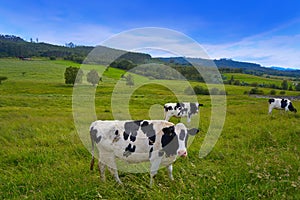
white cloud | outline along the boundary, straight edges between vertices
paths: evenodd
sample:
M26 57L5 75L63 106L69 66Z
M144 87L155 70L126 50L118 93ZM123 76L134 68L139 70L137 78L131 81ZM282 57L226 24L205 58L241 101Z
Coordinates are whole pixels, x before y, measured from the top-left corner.
M300 68L300 32L294 31L289 30L298 25L294 23L294 26L284 27L284 30L279 28L273 31L271 31L247 38L235 43L215 45L207 44L203 45L211 58L231 58L235 60L253 62L260 64L264 66L276 66L296 68Z
M103 45L115 48L120 49L131 51L151 52L155 54L152 56L167 56L171 55L176 56L197 57L208 58L206 53L201 45L189 37L179 32L170 29L151 27L144 27L146 28L133 29L128 31L122 32L111 37L107 40L103 42Z

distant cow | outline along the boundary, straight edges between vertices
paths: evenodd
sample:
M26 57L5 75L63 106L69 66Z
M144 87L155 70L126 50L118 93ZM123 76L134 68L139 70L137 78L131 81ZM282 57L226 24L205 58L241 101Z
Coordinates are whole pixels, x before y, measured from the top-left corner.
M269 102L269 114L271 113L273 109L278 109L288 111L295 112L296 114L297 110L296 107L295 109L291 101L287 99L285 99L273 98L268 100Z
M92 144L92 151L91 170L93 169L94 161L94 145L96 145L99 151L99 162L98 164L102 180L105 180L105 168L106 166L112 171L117 182L122 183L119 178L115 159L118 158L129 163L138 163L150 161L150 186L153 182L153 178L157 173L159 166L167 166L170 179L173 180L172 171L172 164L176 159L177 156L183 157L187 157L187 141L189 135L195 135L200 130L196 129L187 130L184 124L180 123L175 125L170 122L162 120L150 120L128 121L103 121L99 120L92 123L90 127L90 133Z
M184 103L167 103L164 105L165 115L165 120L169 121L169 120L172 116L180 118L183 117L187 117L187 121L189 124L191 120L191 116L197 114L199 111L199 106L203 106L203 104L186 102L182 102Z

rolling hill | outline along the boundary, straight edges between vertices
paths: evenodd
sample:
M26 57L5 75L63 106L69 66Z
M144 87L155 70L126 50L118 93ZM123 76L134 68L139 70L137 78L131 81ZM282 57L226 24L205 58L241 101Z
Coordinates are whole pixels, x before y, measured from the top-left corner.
M116 60L128 60L135 64L155 63L164 64L178 69L178 67L188 67L192 66L211 67L212 63L213 63L218 67L221 72L228 72L243 73L257 75L270 75L300 78L300 70L287 69L283 70L278 68L261 66L260 64L231 60L233 59L223 59L213 60L198 58L172 57L166 58L152 58L151 55L143 53L129 52L123 50L115 49L103 46L77 46L72 43L70 43L65 46L56 45L40 42L26 41L19 37L11 35L0 35L0 58L7 57L18 57L22 58L27 57L48 57L51 59L57 59L57 58L74 61L80 63L85 62L109 65ZM85 58L89 55L88 60ZM180 72L185 70L180 69ZM202 79L198 77L197 79Z

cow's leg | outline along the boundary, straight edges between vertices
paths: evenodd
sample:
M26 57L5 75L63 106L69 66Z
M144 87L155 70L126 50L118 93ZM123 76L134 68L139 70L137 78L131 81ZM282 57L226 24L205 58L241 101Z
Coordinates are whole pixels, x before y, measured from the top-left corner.
M172 180L173 182L174 179L172 174L173 168L171 163L167 168L169 177L171 181Z
M114 176L116 181L120 184L122 184L122 183L118 175L117 166L115 161L115 157L113 154L108 157L107 158L109 164L108 166L110 171Z
M268 114L271 114L272 112L272 108L273 110L272 106L269 106L269 110Z
M98 164L98 168L100 173L101 180L104 181L106 180L105 173L105 169L106 165L99 160Z
M191 121L191 117L189 115L187 118L187 122L189 125Z
M151 164L150 171L150 187L152 187L153 183L153 179L155 175L156 175L160 165L162 158L163 157L157 157L155 158L150 160Z
M93 155L90 163L90 170L93 170L94 163L94 159L95 159Z
M171 116L169 115L167 114L169 113L165 113L165 120L168 121L169 121L169 120Z
M116 168L114 167L109 167L109 171L114 175L116 181L120 184L122 184L122 183L118 175L118 172Z
M120 180L118 175L117 166L115 160L115 156L113 152L105 152L105 154L102 150L103 153L100 154L101 161L102 161L101 165L107 166L109 170L114 176L116 181L120 184L122 184L121 180ZM100 151L101 153L101 150Z
M285 112L286 114L289 110L287 105L285 108Z

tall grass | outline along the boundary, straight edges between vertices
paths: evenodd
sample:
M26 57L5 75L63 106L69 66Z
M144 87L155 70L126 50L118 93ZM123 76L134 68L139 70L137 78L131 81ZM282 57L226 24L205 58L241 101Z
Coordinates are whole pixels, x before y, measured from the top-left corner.
M178 159L174 165L174 181L169 180L165 169L161 169L156 177L153 188L149 188L149 173L133 174L120 172L120 177L124 185L118 185L107 170L107 182L101 182L97 170L89 171L90 153L83 145L76 132L72 114L72 87L64 86L63 75L65 68L74 64L63 61L24 61L5 59L0 59L0 75L9 77L0 87L0 199L154 199L300 199L300 166L299 159L300 137L299 114L289 113L284 113L274 110L272 115L268 115L267 100L251 98L241 92L245 87L225 86L228 91L226 121L221 135L216 145L209 155L200 160L199 151L210 122L211 113L210 96L198 96L198 101L204 104L200 109L200 121L198 125L202 131L195 137L188 151L189 156L185 159ZM176 97L172 92L164 87L165 82L176 85L176 81L158 81L144 86L134 91L130 100L130 112L135 119L151 118L149 109L155 104L162 105L167 101L175 101ZM103 81L98 86L95 98L97 115L99 119L112 119L111 107L111 94L123 71L109 69L104 75ZM300 102L294 101L295 107L300 109ZM22 73L25 69L28 73L23 77ZM137 76L135 80L145 78ZM178 118L171 121L177 122Z

